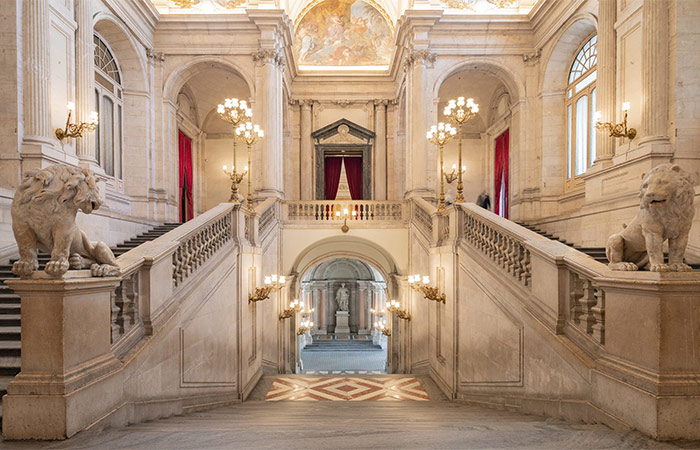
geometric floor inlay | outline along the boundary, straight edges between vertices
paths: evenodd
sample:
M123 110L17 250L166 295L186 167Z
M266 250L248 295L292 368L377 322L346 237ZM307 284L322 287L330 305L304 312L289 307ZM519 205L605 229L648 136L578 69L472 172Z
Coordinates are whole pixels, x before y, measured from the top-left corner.
M265 398L266 401L400 401L404 400L421 401L428 401L429 397L421 385L418 379L411 377L314 377L297 376L293 377L279 377L275 379Z

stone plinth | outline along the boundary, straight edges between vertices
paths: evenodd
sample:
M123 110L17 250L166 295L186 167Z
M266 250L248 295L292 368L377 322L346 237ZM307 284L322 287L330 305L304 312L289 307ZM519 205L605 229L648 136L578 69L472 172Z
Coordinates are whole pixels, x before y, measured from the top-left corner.
M349 334L350 330L348 322L349 318L349 311L336 311L335 315L336 317L335 334Z
M21 332L21 371L7 387L8 394L3 397L3 439L65 439L90 425L94 419L108 413L123 395L105 383L104 377L118 370L120 362L112 355L110 337L111 329L110 295L120 282L119 278L72 278L78 276L89 276L90 271L69 271L64 279L47 279L43 273L36 273L33 279L11 280L5 281L21 298L22 311Z

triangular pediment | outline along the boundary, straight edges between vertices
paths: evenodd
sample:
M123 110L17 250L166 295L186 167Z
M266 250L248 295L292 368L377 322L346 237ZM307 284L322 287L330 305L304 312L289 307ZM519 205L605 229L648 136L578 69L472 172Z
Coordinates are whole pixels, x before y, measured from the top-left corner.
M375 134L374 132L358 125L351 121L343 118L324 127L312 133L313 139L319 144L371 144Z

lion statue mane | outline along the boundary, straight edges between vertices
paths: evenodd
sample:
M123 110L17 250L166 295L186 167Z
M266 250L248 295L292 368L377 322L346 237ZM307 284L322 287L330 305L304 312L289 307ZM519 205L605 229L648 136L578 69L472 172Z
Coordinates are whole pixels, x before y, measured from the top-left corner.
M49 167L29 171L16 191L11 205L12 225L15 238L19 248L20 258L14 264L12 270L14 274L23 277L29 276L38 269L37 250L50 253L51 257L44 270L49 275L59 277L66 273L68 269L79 269L90 268L93 276L116 276L119 272L117 262L111 250L104 242L90 242L86 234L77 227L75 221L78 209L88 214L100 207L102 202L96 177L81 169L64 165L54 165Z
M606 254L609 261L609 266L612 270L631 271L648 266L651 271L657 272L680 271L691 271L691 267L683 262L694 212L693 200L694 196L693 184L688 173L681 169L678 165L667 163L655 167L646 175L642 175L642 183L639 195L640 201L640 210L630 224L620 232L609 237L606 247ZM669 260L667 265L664 261L663 244L668 238Z

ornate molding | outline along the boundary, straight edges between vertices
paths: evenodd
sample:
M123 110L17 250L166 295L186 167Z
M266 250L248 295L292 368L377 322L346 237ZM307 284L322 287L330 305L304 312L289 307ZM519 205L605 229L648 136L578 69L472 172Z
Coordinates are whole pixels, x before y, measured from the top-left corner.
M147 58L153 62L164 62L165 58L165 56L163 52L156 52L155 49L151 48L147 48L146 50L146 54Z
M200 3L200 0L172 0L175 5L182 9L186 9L196 5Z
M277 66L282 70L284 70L285 64L284 56L282 51L278 49L272 48L261 48L256 52L252 54L253 59L256 63L260 63L262 65L269 64L273 64Z
M387 106L391 101L392 100L384 99L375 99L373 102L375 106Z
M541 49L538 49L533 52L523 54L522 57L524 62L533 65L538 63L541 56Z
M437 54L432 52L428 49L424 49L422 50L409 50L404 60L404 68L407 69L411 68L416 63L424 65L426 67L433 68L435 62L437 58Z

